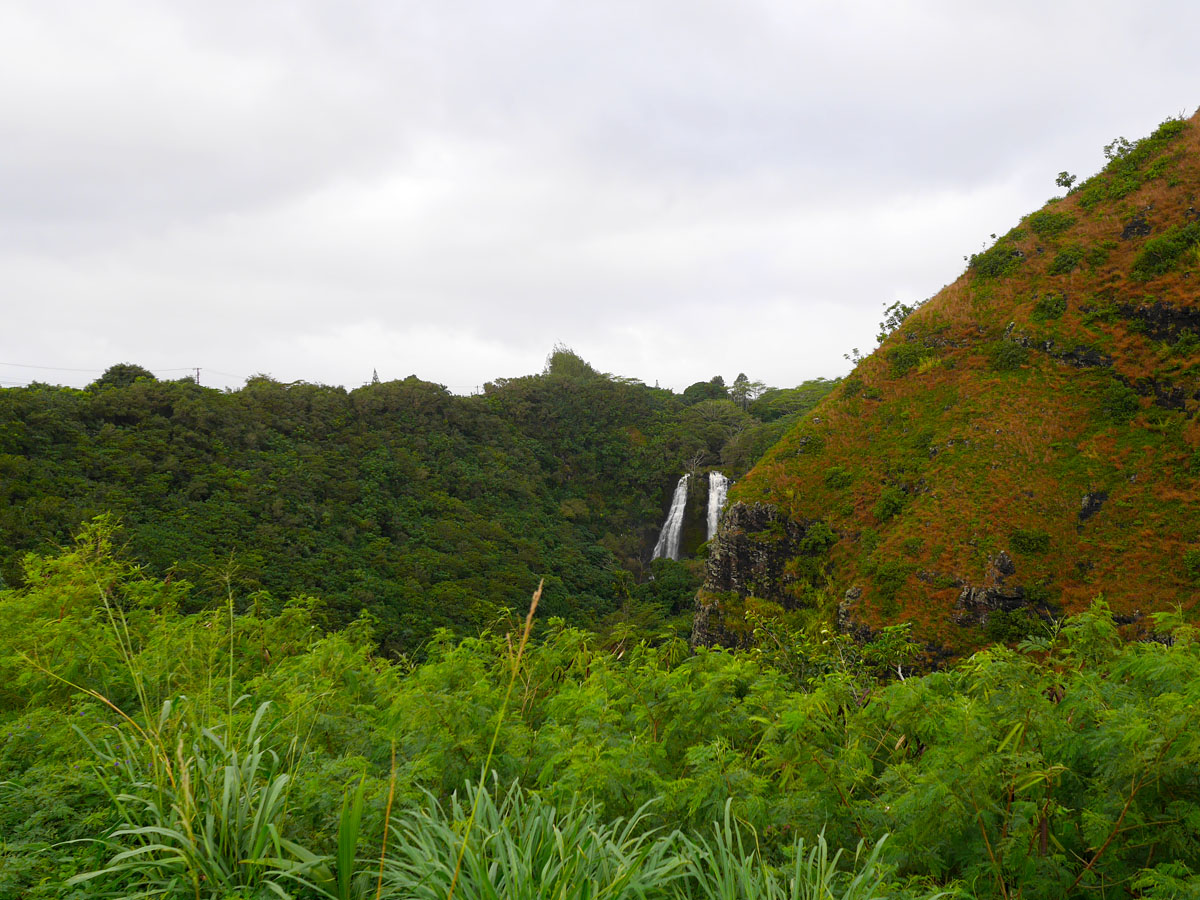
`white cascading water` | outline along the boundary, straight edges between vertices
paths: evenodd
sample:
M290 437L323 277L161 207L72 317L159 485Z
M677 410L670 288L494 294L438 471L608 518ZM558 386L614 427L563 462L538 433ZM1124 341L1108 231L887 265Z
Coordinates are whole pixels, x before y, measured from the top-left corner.
M685 508L687 503L689 475L685 474L680 479L674 492L670 508L653 552L653 559L665 557L674 560L678 560Z
M729 483L728 479L721 473L717 471L709 471L709 489L707 511L707 540L711 541L716 534L722 510L726 500Z

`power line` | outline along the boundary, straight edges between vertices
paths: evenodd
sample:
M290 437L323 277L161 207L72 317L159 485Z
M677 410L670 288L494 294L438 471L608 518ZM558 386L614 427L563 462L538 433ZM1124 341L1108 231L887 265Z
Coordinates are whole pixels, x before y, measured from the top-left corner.
M53 371L64 371L90 373L98 371L104 371L103 369L93 368L77 368L55 367L4 362L0 362L0 365L14 367L35 369Z

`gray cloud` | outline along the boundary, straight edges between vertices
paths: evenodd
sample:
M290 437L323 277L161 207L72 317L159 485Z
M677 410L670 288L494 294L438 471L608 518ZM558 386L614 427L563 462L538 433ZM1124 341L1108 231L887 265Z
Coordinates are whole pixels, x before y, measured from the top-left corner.
M1168 115L1192 111L1200 65L1190 45L1200 13L1189 4L1009 3L984 9L957 3L416 2L78 3L41 0L0 7L0 276L9 325L0 336L0 362L99 370L121 359L167 370L202 365L208 382L235 385L250 372L344 384L414 373L466 391L492 378L536 372L554 341L566 341L602 369L674 386L739 370L781 385L845 370L844 351L870 344L881 303L927 297L961 272L961 257L1047 199L1061 168L1086 174L1102 164L1100 147L1117 134L1139 137ZM89 374L0 366L0 379L87 383Z

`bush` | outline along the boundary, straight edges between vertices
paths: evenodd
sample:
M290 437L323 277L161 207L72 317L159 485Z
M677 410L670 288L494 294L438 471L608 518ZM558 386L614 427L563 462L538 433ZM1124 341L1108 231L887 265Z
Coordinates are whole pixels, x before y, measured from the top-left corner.
M906 582L911 571L910 567L897 560L888 560L879 564L874 575L875 582L880 594L884 599L889 601L894 599L896 595Z
M1192 548L1185 551L1183 558L1184 569L1187 574L1188 578L1195 582L1200 581L1200 548Z
M989 249L970 256L968 267L982 277L991 278L998 278L1012 273L1024 261L1024 253L1019 249L1013 246L1011 241L1016 239L1010 235L1001 239Z
M1039 298L1035 304L1031 317L1034 321L1043 321L1062 318L1067 306L1066 296L1059 293L1050 293Z
M990 361L992 368L998 371L1010 371L1019 369L1027 360L1028 352L1025 347L1012 341L1002 340L993 344L990 353Z
M1104 154L1109 161L1102 173L1088 180L1080 189L1080 205L1089 210L1104 200L1119 199L1131 193L1147 181L1162 176L1170 160L1160 154L1187 126L1186 120L1170 118L1161 124L1152 135L1135 142L1119 137L1104 147Z
M1045 553L1050 547L1050 536L1044 531L1033 529L1026 530L1019 529L1013 531L1010 536L1010 543L1013 550L1026 555L1039 555Z
M1068 212L1055 212L1048 210L1042 210L1032 214L1027 218L1026 223L1037 236L1046 239L1059 235L1075 223L1076 218Z
M1106 420L1115 424L1123 424L1129 422L1140 408L1138 396L1132 389L1120 382L1114 381L1107 387L1102 396L1101 403L1101 413Z
M990 641L1001 643L1013 643L1037 632L1041 624L1040 619L1025 607L1012 610L997 609L989 613L985 628L985 633Z
M907 343L890 349L886 355L892 367L893 374L899 375L905 373L918 365L922 356L922 350L918 345Z
M853 473L844 467L840 466L834 466L827 469L825 474L824 481L827 487L834 489L842 489L848 487L853 481Z
M1173 226L1161 235L1148 241L1136 258L1131 268L1131 276L1139 280L1145 280L1165 274L1174 269L1187 252L1200 244L1200 222L1193 222L1185 226Z
M1058 275L1067 274L1076 269L1086 256L1086 250L1077 244L1058 252L1046 270L1048 275Z
M821 520L817 520L808 526L804 536L799 545L800 551L805 554L815 556L824 554L837 542L838 536L828 524Z
M898 488L889 486L884 489L873 510L875 518L881 523L891 519L903 509L908 496Z

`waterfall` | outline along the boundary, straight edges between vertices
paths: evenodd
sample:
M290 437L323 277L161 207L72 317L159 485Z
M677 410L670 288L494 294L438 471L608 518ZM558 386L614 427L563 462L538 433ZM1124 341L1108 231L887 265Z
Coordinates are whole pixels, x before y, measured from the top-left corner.
M716 534L722 509L726 500L729 483L728 479L721 473L717 471L709 471L709 489L707 511L707 540L711 541Z
M679 559L679 549L685 509L687 503L689 475L684 473L676 486L668 514L653 552L653 559L665 557L674 560Z

